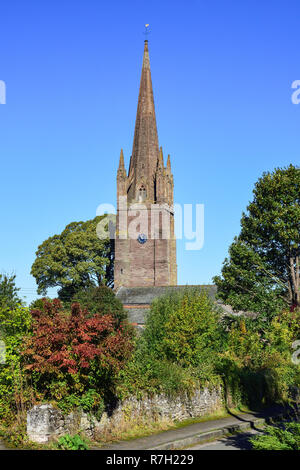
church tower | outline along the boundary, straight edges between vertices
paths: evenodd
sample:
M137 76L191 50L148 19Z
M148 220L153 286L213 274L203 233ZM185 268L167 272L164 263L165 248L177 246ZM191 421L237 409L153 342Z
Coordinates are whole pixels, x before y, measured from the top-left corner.
M117 177L117 221L116 228L114 282L116 290L121 286L128 287L172 286L177 284L176 245L174 230L173 190L174 186L169 154L165 167L163 152L159 147L149 58L148 41L145 39L143 61L133 145L128 174L125 168L123 150L121 150Z

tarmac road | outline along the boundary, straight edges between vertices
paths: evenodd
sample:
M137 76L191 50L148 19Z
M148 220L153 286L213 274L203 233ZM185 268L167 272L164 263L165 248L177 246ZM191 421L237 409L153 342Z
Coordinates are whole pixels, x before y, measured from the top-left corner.
M211 442L204 444L198 444L188 448L194 450L251 450L251 445L248 439L261 432L253 429L243 433L239 433Z

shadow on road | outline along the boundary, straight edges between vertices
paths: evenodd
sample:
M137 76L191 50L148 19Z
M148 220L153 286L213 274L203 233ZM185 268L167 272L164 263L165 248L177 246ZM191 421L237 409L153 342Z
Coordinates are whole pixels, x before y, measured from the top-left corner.
M254 432L256 433L250 432L246 432L242 434L237 434L232 436L228 436L226 439L222 440L224 446L226 447L235 448L239 450L252 450L252 445L250 442L250 438L253 438L255 435L262 434L261 430Z

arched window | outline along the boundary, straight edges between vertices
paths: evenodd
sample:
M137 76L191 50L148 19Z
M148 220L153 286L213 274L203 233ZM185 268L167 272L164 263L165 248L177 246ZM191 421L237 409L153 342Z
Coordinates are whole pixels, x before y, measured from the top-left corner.
M143 185L139 188L138 193L138 202L142 202L146 200L146 189L144 185Z

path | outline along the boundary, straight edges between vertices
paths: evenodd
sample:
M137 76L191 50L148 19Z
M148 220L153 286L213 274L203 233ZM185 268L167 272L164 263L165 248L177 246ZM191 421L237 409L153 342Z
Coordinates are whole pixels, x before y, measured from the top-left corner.
M223 442L223 437L234 432L248 431L248 429L252 429L258 431L263 423L268 421L273 417L277 417L283 414L283 409L279 407L274 408L255 413L232 414L229 417L220 419L191 424L184 427L137 439L113 443L109 445L104 446L99 450L150 450L159 449L163 450L184 448L193 446L209 440L214 440L221 439Z

